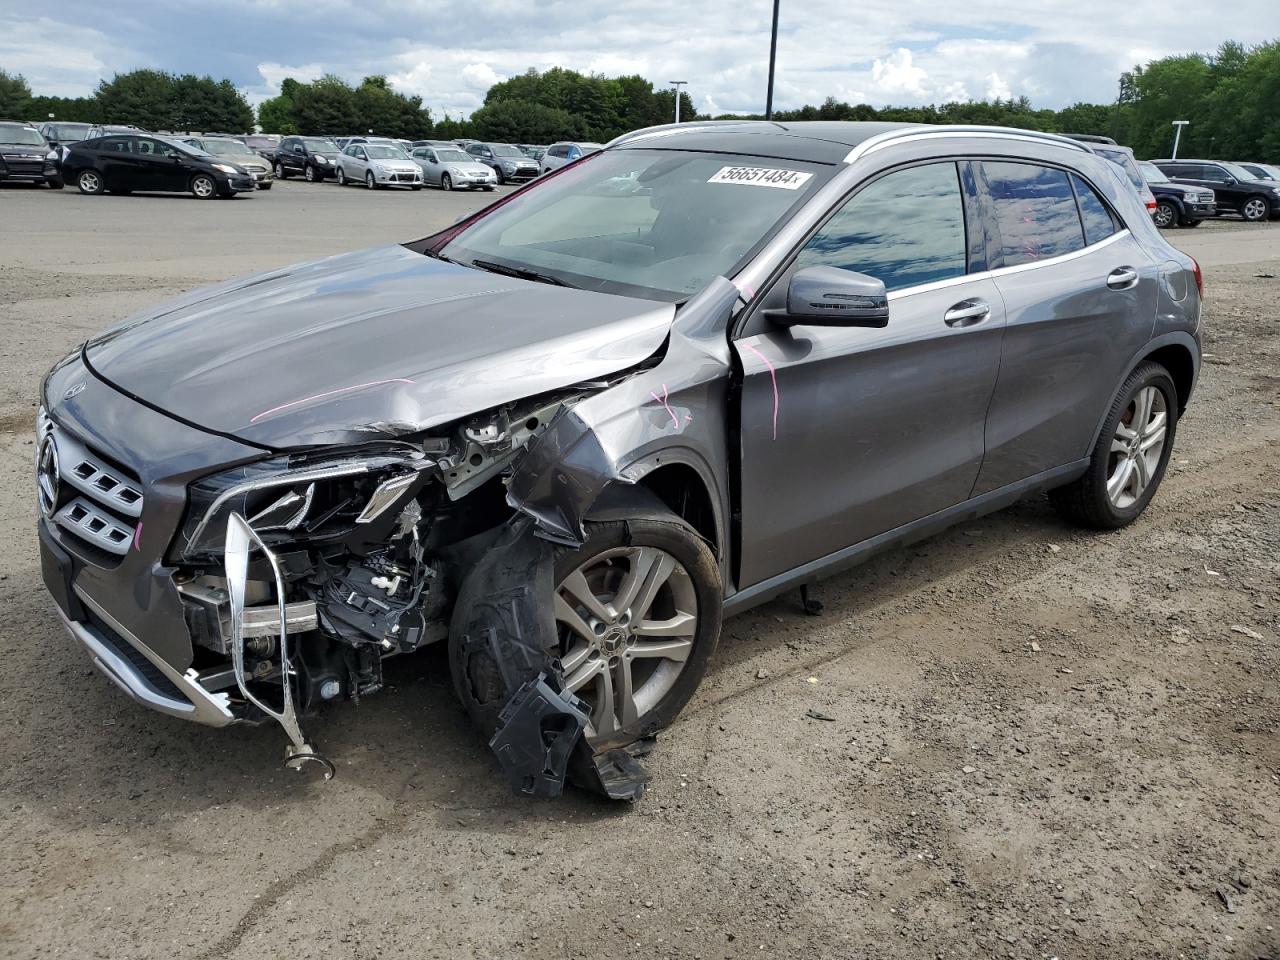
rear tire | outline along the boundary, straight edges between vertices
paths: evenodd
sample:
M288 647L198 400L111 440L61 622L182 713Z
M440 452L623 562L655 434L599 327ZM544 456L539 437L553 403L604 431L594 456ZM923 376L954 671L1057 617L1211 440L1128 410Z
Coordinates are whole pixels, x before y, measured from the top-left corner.
M1134 521L1145 510L1162 480L1173 448L1178 416L1178 391L1165 367L1150 361L1139 364L1122 385L1100 432L1084 476L1049 493L1050 503L1067 519L1080 526L1104 530L1117 529Z
M555 555L553 580L557 594L580 606L566 582L575 574L600 605L616 597L633 567L633 556L675 561L664 577L656 566L652 595L646 603L644 584L640 584L635 605L604 624L587 616L579 626L599 625L592 642L560 620L556 622L567 686L579 682L576 693L592 711L592 724L588 727L589 743L594 753L626 745L668 726L695 692L717 647L721 627L722 587L718 565L708 545L690 526L672 513L657 520L652 511L636 511L634 518L586 525L587 539L580 548L561 548ZM497 729L499 713L514 691L501 689L500 673L487 652L475 652L465 662L461 639L451 635L449 645L451 674L463 704L487 738ZM633 632L627 627L643 624L668 624L691 612L696 619L680 637ZM621 670L634 680L633 714L623 722ZM651 649L656 642L670 643L680 659L665 657ZM619 692L613 699L615 712L608 715L602 702L605 687ZM696 604L693 612L682 609Z
M1267 220L1271 213L1270 203L1264 196L1251 196L1245 200L1240 209L1242 217L1248 222L1261 222Z
M99 195L103 193L105 188L101 174L94 170L83 170L77 175L76 184L81 193L89 195Z

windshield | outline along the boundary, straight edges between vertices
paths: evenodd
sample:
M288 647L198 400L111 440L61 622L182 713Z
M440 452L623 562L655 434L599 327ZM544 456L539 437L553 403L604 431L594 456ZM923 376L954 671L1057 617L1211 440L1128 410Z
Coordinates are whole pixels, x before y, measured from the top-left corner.
M460 149L437 149L436 154L440 162L450 163L465 162L473 162L474 158Z
M1145 179L1149 183L1167 183L1171 182L1167 176L1157 167L1149 161L1143 161L1138 164L1140 171Z
M404 160L409 158L401 149L394 146L379 144L364 144L369 159L395 159Z
M492 150L494 156L503 157L512 157L525 159L525 154L514 147L507 145L493 145Z
M204 150L212 155L223 156L256 155L255 151L240 141L226 140L204 140L203 145Z
M70 123L49 124L48 131L50 136L61 142L72 142L84 140L87 136L91 126L90 124Z
M576 287L677 302L703 289L713 277L726 274L775 230L780 221L832 174L830 167L798 161L674 151L629 149L601 152L499 206L453 238L440 253L463 264L479 259L535 271Z
M308 151L314 153L335 153L339 151L337 144L331 140L311 138L304 138L302 141Z
M1227 171L1229 175L1240 181L1259 179L1248 171L1236 164L1223 162L1219 164Z
M0 142L15 144L39 146L47 146L45 138L35 129L15 124L1 124L0 129Z

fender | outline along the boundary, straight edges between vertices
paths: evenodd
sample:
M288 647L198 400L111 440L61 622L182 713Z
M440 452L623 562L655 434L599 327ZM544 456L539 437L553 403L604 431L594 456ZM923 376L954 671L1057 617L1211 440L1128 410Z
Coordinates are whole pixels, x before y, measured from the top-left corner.
M1191 388L1188 392L1185 402L1189 403L1199 374L1201 363L1200 347L1195 338L1183 329L1162 334L1150 340L1131 357L1119 380L1115 383L1099 418L1088 447L1085 452L1085 457L1094 449L1112 404L1124 382L1136 366L1149 355L1164 347L1173 345L1185 347L1192 357L1193 373Z

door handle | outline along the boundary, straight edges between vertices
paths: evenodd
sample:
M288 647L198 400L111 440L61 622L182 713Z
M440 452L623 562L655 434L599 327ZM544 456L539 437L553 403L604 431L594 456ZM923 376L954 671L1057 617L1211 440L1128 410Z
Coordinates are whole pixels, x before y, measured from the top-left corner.
M982 322L990 316L990 305L982 299L969 299L954 305L944 313L944 324L953 327L965 327L975 325Z
M1106 283L1109 288L1116 290L1123 290L1130 289L1138 283L1138 274L1136 270L1130 267L1125 266L1114 269L1108 276Z

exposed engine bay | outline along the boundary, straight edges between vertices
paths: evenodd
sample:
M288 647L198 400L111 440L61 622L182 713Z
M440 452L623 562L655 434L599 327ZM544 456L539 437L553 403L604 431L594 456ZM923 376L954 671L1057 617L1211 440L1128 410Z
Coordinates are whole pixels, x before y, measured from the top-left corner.
M191 507L180 538L177 581L190 631L205 665L231 660L224 681L230 695L242 699L250 720L276 719L288 734L287 765L320 764L329 779L335 767L305 739L300 719L328 700L359 700L382 689L384 660L447 639L452 631L463 631L462 650L484 645L502 673L487 695L501 695L502 707L490 744L517 793L557 796L568 778L571 755L580 751L578 780L616 798L638 798L648 777L627 752L615 749L596 759L584 750L588 711L575 697L561 689L554 628L537 609L551 594L549 582L539 597L527 586L539 575L550 578L551 544L534 536L534 524L507 503L507 481L514 463L551 422L599 384L565 396L510 404L431 436L368 445L346 453L301 454L250 464L193 484ZM497 545L499 557L520 554L530 567L516 576L526 595L499 599L484 578ZM472 591L463 616L457 598L475 580L486 588ZM487 620L473 616L475 609L492 613L495 602L501 609ZM493 624L506 622L513 628L507 637Z

